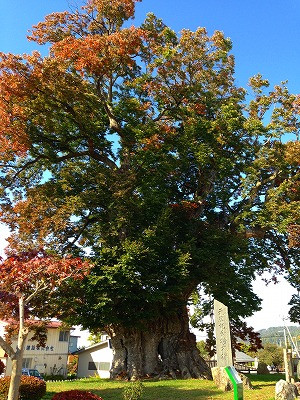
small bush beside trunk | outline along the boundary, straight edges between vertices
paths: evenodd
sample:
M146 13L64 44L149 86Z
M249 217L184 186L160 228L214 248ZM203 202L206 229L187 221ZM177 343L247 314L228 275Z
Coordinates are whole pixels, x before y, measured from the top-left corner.
M139 400L141 399L144 387L142 383L139 381L135 381L137 382L132 382L126 386L124 388L123 394L124 400Z

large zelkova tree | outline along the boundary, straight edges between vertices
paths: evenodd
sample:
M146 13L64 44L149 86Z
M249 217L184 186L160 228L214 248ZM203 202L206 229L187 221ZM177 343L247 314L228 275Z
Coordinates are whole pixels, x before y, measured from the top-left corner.
M268 90L268 82L258 75L249 81L253 90L251 100L245 101L246 91L236 86L234 80L234 59L231 53L231 43L219 30L209 37L204 27L194 31L184 30L178 35L151 13L140 27L130 26L129 20L134 16L135 0L89 0L83 8L71 12L53 13L33 28L29 39L50 46L49 55L43 58L37 51L30 55L1 54L0 79L2 220L11 227L10 246L19 249L42 244L61 254L69 252L79 256L88 250L95 267L81 288L81 305L62 317L92 329L104 329L111 335L114 354L111 376L135 377L158 374L189 377L211 376L196 348L195 336L190 333L187 305L195 291L201 289L209 299L214 297L228 305L235 330L247 330L241 319L259 309L259 300L252 290L251 282L257 272L269 270L288 272L297 283L297 235L299 231L298 168L299 143L295 139L298 132L299 97L290 94L284 84ZM210 310L209 300L203 303L204 314Z
M43 347L47 338L47 323L49 319L58 316L61 305L59 300L65 291L69 290L70 280L82 280L90 269L89 263L78 258L67 257L61 258L46 254L42 251L30 251L15 255L10 254L6 259L0 261L0 320L5 323L5 335L0 336L0 345L12 362L11 380L7 400L18 400L25 341L29 334ZM12 340L15 336L17 340L16 347L12 347ZM72 308L72 304L69 304L68 308Z

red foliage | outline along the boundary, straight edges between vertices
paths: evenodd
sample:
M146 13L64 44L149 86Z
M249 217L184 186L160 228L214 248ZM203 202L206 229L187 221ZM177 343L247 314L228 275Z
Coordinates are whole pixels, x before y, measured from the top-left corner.
M252 327L248 327L246 323L244 322L240 322L239 324L231 325L231 335L233 339L233 344L234 348L240 350L240 343L238 343L239 338L240 339L244 341L247 340L251 346L249 350L252 351L256 351L262 348L263 348L261 339L259 333L255 332L253 328Z
M78 390L72 390L70 391L66 391L58 393L53 396L51 400L102 400L102 398L90 392Z
M57 296L57 289L65 290L68 286L69 279L76 280L83 279L90 269L89 263L85 262L78 258L73 258L69 257L61 258L46 254L42 251L30 251L15 255L11 254L6 260L0 260L0 319L7 321L5 341L10 344L12 337L17 335L19 330L19 315L21 312L25 316L24 327L28 330L34 332L33 339L38 341L41 347L45 344L46 336L46 321L32 322L35 317L46 319L52 317L54 306L50 305L51 299ZM22 306L18 303L22 300Z
M43 290L53 290L68 278L81 279L86 275L89 269L89 265L78 258L70 258L72 257L60 258L47 255L41 251L33 251L29 252L25 252L19 255L12 255L0 263L0 289L11 295L28 294Z
M190 201L181 201L183 202L172 204L170 206L174 212L175 211L178 213L183 213L187 218L191 219L197 216L198 211L201 205L201 204L196 202Z
M24 400L40 400L46 393L46 383L42 380L35 377L27 376L21 376L20 393L20 398ZM10 376L0 379L0 398L7 396L9 388L10 382Z

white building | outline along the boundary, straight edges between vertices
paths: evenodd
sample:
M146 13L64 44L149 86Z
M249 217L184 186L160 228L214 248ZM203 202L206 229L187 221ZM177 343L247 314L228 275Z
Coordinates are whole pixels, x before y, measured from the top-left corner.
M37 342L32 341L31 337L34 335L30 333L27 339L26 338L23 362L23 368L37 369L41 374L45 374L49 375L52 374L67 375L67 367L68 353L70 334L70 329L60 329L63 325L59 322L48 322L47 329L47 338L45 347L40 347ZM12 363L9 357L5 357L4 351L0 348L0 359L6 364L5 374L6 376L11 374ZM6 323L4 322L0 322L0 334L3 334ZM16 348L16 341L12 341L12 347Z
M113 357L113 353L109 339L106 340L83 349L72 354L78 354L78 364L77 377L88 377L97 375L102 378L110 378L110 371Z

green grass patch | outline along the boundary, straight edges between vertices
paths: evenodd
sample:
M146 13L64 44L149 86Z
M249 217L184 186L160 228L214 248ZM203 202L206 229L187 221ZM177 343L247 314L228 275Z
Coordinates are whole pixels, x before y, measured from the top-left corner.
M192 380L175 380L153 381L143 381L144 391L141 400L210 400L214 399L233 400L233 392L224 393L217 388L212 381L191 379ZM102 397L103 400L123 400L123 388L129 383L122 381L113 381L96 378L87 378L82 380L55 382L47 382L47 393L42 400L50 400L53 395L58 392L68 390L85 390L90 391ZM284 374L256 375L249 375L255 389L244 391L244 400L274 400L275 385L277 381L284 378Z

